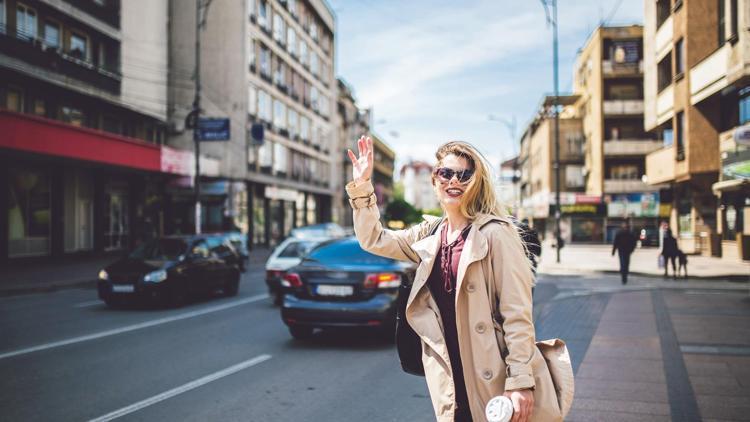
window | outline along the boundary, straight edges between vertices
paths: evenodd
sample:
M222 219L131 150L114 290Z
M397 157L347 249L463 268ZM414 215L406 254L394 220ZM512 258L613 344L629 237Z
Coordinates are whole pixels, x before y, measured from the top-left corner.
M31 40L37 38L37 16L36 11L18 2L16 9L16 19L17 37L21 39Z
M61 106L60 109L60 120L71 125L80 127L85 126L85 115L81 109L69 106Z
M8 256L12 257L17 256L43 255L49 253L50 245L51 185L49 173L42 168L36 169L25 166L16 168L12 166L7 170L9 174L6 191L8 203L7 224L10 229L8 233Z
M317 53L313 52L310 52L310 58L309 56L311 72L314 76L319 77L320 72L319 63L319 59Z
M6 92L6 96L5 107L9 110L17 112L23 112L24 108L24 98L23 91L19 88L9 87Z
M657 28L661 26L669 17L671 12L670 11L670 0L657 0L656 4L657 20Z
M684 43L684 39L682 38L676 42L674 49L675 72L676 76L684 74L685 68L685 60Z
M110 115L104 115L102 118L102 130L112 133L119 134L121 133L121 121L117 117Z
M284 21L281 15L277 13L274 15L273 26L273 34L274 40L282 44L286 44L286 29Z
M0 0L0 33L6 33L6 11L5 0Z
M300 119L300 138L304 141L309 142L310 140L310 119L304 116L303 115Z
M726 40L726 21L725 0L717 0L718 5L717 6L718 20L717 18L718 45L720 46L724 44Z
M44 28L44 41L47 46L55 48L60 48L60 31L60 25L54 22L46 21Z
M320 77L324 84L328 85L329 81L329 68L327 63L323 61L321 61L321 72Z
M246 0L246 5L248 16L252 18L256 13L256 1L254 0Z
M640 84L630 83L632 84L610 84L606 86L606 100L635 100L642 99L642 89Z
M289 52L292 56L296 56L297 44L296 36L296 32L290 25L287 30L287 48Z
M81 60L88 60L89 56L88 47L88 41L87 37L77 33L71 33L70 38L70 45L69 54L72 56Z
M288 9L291 15L295 17L298 17L297 4L296 0L288 0Z
M286 65L278 56L276 59L276 63L273 81L277 85L281 87L285 87L286 74L287 68L286 70Z
M298 119L299 117L297 111L290 107L288 110L288 122L289 138L293 138L298 135Z
M272 120L272 102L271 97L268 93L261 89L258 89L258 117L262 120L270 123Z
M738 30L738 0L730 0L731 25L730 30L730 37L729 37L731 41L736 41L739 35Z
M274 110L273 111L273 122L274 126L281 129L285 129L287 120L286 115L286 107L279 99L275 99L273 103Z
M641 177L638 166L634 164L622 164L620 165L613 165L610 169L610 179L619 180L639 180Z
M287 148L279 143L274 143L274 151L273 170L278 173L282 173L286 174L287 170L288 164Z
M299 59L301 63L305 66L309 66L308 61L308 52L307 43L303 40L302 40L300 36L299 51Z
M672 70L671 57L668 53L658 64L657 69L657 76L658 92L669 86L672 82Z
M677 160L683 160L685 156L684 153L685 148L684 143L686 132L685 134L685 129L684 112L678 112L675 118L676 134Z
M310 90L310 98L311 108L316 111L318 111L319 106L318 101L318 89L314 86L312 86Z
M248 114L255 116L258 111L258 107L257 88L251 84L248 88L248 92L247 103Z
M248 49L247 53L248 57L248 67L251 72L254 72L256 65L255 41L251 39L250 39L248 43Z
M271 171L270 170L273 164L273 159L272 155L273 143L268 141L260 146L258 150L258 160L261 170Z
M668 127L661 130L660 135L663 142L664 147L668 147L674 144L674 135L672 127Z
M739 91L739 124L742 125L750 121L750 87L745 87Z
M267 30L269 23L269 9L266 0L259 0L258 7L259 5L258 12L258 24L263 28Z
M271 67L271 53L269 49L265 46L261 44L260 53L260 69L261 75L265 76L270 78L272 74Z
M318 41L318 36L319 38L318 32L318 28L317 23L313 20L310 25L310 35L314 41Z
M39 116L45 116L46 114L46 102L42 99L38 98L34 100L33 105L33 113Z

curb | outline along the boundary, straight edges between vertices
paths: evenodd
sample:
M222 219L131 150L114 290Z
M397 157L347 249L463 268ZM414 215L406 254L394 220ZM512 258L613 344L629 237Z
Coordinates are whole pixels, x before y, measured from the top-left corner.
M750 275L729 274L727 275L697 276L680 277L677 278L680 280L688 280L693 281L708 280L725 281L741 283L750 283ZM631 271L627 274L630 276L635 276L659 279L668 279L673 280L673 277L664 277L663 274L657 274L645 272ZM596 274L618 275L620 274L619 270L586 270L584 271L578 270L579 273ZM560 275L547 269L538 271L540 274L551 275ZM572 269L560 268L560 270L569 271L573 271ZM572 274L564 274L568 276Z
M71 289L80 288L92 289L96 288L97 280L86 280L82 281L73 281L60 283L42 284L36 286L3 288L0 288L0 297L8 297L28 294L48 292Z

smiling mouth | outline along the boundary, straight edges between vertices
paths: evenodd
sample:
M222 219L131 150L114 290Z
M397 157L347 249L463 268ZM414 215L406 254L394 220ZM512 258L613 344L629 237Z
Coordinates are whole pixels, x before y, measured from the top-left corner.
M445 192L449 197L454 198L459 197L464 193L461 189L453 188L449 188L451 189L446 189Z

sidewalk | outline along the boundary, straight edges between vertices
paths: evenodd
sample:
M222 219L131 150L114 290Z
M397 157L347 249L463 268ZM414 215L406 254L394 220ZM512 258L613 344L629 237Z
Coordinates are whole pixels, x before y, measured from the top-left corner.
M619 273L619 258L611 255L612 245L567 245L561 251L561 263L556 263L556 250L545 242L539 266L539 273L563 275L577 274L594 272ZM750 281L750 262L741 263L718 258L695 255L688 255L688 274L690 278L713 278L737 281ZM631 256L630 270L631 274L649 276L663 276L664 270L658 267L659 250L655 248L637 248ZM672 268L668 272L672 277Z
M61 260L53 260L45 262L22 264L12 264L6 267L0 268L0 297L37 292L53 291L66 288L87 287L94 287L96 282L98 273L101 269L119 259L118 256L106 255L106 256L72 257ZM255 248L250 253L249 271L256 267L264 264L272 250L265 248Z

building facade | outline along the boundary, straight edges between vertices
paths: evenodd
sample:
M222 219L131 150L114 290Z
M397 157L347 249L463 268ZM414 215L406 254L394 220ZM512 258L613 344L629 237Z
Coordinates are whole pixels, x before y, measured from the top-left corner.
M201 32L201 115L208 117L230 118L231 136L230 141L201 143L204 153L219 162L218 174L204 179L207 193L203 199L208 229L238 228L250 234L251 244L270 245L278 243L295 227L331 221L335 188L333 180L339 176L333 165L340 157L337 147L333 105L336 96L334 33L335 23L333 12L324 1L214 0L206 11ZM171 1L170 71L176 78L170 86L170 145L182 149L194 149L192 130L186 130L184 120L192 108L195 91L189 76L195 63L196 10L178 1ZM174 188L174 196L182 198L181 214L175 216L186 228L193 224L191 185ZM254 141L248 129L254 124L262 124L265 129L263 142Z
M645 1L644 56L645 128L664 142L660 149L648 155L646 165L647 179L650 184L668 183L670 187L672 208L668 221L678 238L681 248L687 252L724 256L728 259L748 259L748 202L747 142L742 138L748 119L748 78L747 27L750 2L737 0L722 0L711 2L692 0L670 1Z
M565 242L599 242L602 236L601 226L595 222L604 213L600 195L586 195L583 170L584 166L584 142L582 121L578 115L575 105L580 97L576 95L563 95L558 98L560 106L559 127L561 236ZM518 166L521 171L520 180L520 196L521 206L517 216L522 219L528 219L530 224L544 237L554 239L555 224L556 178L554 167L555 157L555 140L554 97L548 96L543 98L538 112L522 134Z
M0 261L126 249L138 241L163 232L161 185L172 173L162 165L162 151L167 127L167 1L128 0L72 1L0 0L0 133L0 248Z
M401 182L404 190L404 200L419 210L433 210L440 207L433 189L432 180L432 176L433 166L423 161L411 161L403 166L400 171Z
M337 82L337 99L336 128L338 132L338 145L336 149L339 159L334 162L337 176L334 180L336 191L333 221L347 227L353 226L351 207L345 191L345 184L352 180L352 170L351 161L346 151L350 149L357 154L357 140L363 135L370 133L371 110L361 110L357 105L353 90L343 79L339 78Z
M643 68L643 27L638 25L622 27L600 27L595 30L579 52L574 69L574 93L580 96L576 105L577 113L582 119L585 142L585 164L584 169L586 193L593 196L601 196L604 203L604 214L592 218L592 224L597 226L596 231L604 234L602 241L611 243L622 221L628 221L635 230L646 228L654 230L658 228L659 206L659 185L650 185L645 182L645 156L661 147L661 142L655 139L655 135L644 131Z

